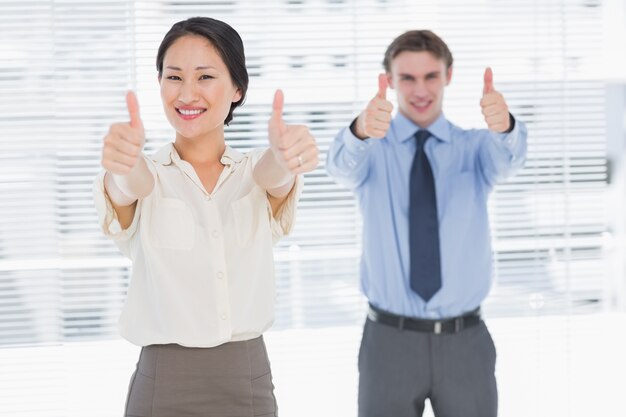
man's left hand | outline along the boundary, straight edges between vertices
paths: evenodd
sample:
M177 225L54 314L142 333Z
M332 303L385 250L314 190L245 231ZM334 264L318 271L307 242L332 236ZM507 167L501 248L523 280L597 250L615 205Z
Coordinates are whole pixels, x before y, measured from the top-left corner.
M483 95L480 104L485 120L489 129L498 133L504 133L510 130L511 123L509 110L503 95L494 88L493 83L493 73L490 67L486 67L484 75L484 82Z

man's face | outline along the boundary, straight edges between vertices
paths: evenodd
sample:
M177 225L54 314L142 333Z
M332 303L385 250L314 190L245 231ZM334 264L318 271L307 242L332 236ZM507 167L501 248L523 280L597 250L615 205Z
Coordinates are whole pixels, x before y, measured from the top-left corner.
M432 53L425 51L416 52L412 51L403 51L391 61L389 79L389 84L392 89L396 90L399 109L400 113L424 129L434 122L441 113L444 93L444 88L451 82L452 68L446 70L446 65L444 61L435 57Z

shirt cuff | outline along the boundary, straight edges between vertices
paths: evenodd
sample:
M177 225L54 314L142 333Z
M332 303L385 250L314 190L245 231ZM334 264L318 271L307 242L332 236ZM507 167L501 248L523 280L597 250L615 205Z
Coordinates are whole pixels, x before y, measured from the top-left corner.
M133 220L130 226L123 230L118 219L117 214L113 207L112 203L105 189L104 182L105 171L102 171L95 179L93 188L94 200L98 216L98 222L104 233L108 237L116 241L120 241L129 240L136 231L141 207L141 201L138 201Z
M303 181L303 175L297 175L292 188L282 204L276 216L272 216L272 208L268 198L267 205L271 221L271 227L274 244L281 238L290 234L295 222L297 204L302 193Z
M348 157L347 161L348 165L352 168L356 166L358 161L365 157L366 153L367 154L372 142L371 138L361 140L353 134L349 127L346 127L341 134L341 138L348 152Z
M493 135L502 142L503 142L505 146L511 149L515 148L519 141L520 135L520 122L511 115L510 114L512 126L512 130L510 132L500 133L492 132Z

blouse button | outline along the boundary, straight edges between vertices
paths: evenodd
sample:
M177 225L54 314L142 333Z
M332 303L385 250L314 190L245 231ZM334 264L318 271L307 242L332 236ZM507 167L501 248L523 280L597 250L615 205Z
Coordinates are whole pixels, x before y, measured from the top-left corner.
M224 320L226 320L227 316L225 313L222 313L221 315L221 319Z
M224 275L223 272L219 271L218 271L216 275L218 279L222 280L220 279L222 279Z
M212 233L212 237L214 238L218 238L219 236L219 232L217 230L213 230Z

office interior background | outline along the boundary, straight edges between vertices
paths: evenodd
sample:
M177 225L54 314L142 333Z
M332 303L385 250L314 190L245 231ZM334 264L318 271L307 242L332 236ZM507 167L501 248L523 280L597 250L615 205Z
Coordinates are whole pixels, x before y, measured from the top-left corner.
M238 30L245 44L250 79L249 96L226 131L227 144L243 151L268 145L266 131L274 89L285 91L285 120L309 125L324 155L335 134L352 120L377 90L377 76L387 44L406 29L431 28L449 44L455 58L454 73L443 104L446 116L459 126L485 128L479 107L484 67L493 67L495 87L505 95L512 113L529 125L527 166L516 176L495 188L490 201L494 262L494 285L482 308L498 349L497 375L502 416L624 416L626 408L622 400L626 342L626 167L626 2L622 0L295 0L146 1L0 0L0 416L120 416L139 348L118 338L116 324L128 284L130 264L100 232L92 200L92 182L98 171L102 139L110 123L127 120L124 96L128 89L137 91L147 135L146 154L174 138L162 112L154 63L159 41L174 22L199 14L224 20ZM323 156L318 170L306 175L295 231L275 247L277 296L276 323L266 335L281 416L356 416L357 355L367 304L359 290L360 214L351 193L326 176Z

